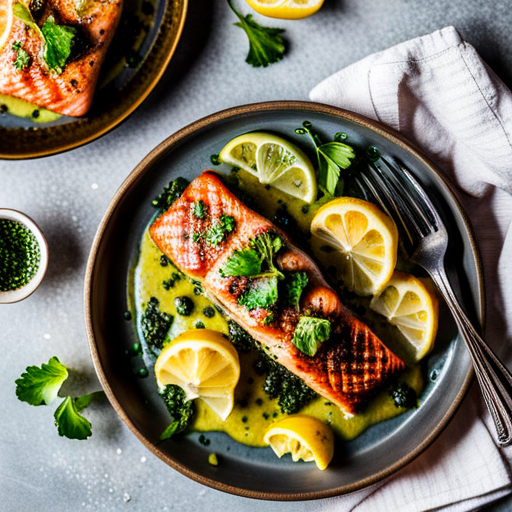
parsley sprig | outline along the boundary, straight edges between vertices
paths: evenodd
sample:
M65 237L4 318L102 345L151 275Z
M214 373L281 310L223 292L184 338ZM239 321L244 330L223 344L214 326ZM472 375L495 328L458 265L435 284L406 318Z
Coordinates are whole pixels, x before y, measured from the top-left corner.
M318 186L324 194L334 196L337 192L341 195L343 187L343 180L340 180L341 171L347 169L351 164L351 160L356 157L353 148L340 141L344 139L342 132L336 134L334 142L322 143L318 135L311 129L312 125L310 122L304 120L302 128L297 128L295 132L302 135L307 133L314 143L317 155L318 165Z
M16 55L16 59L12 65L19 71L26 69L30 64L31 58L27 51L23 48L21 43L18 41L12 45L12 49Z
M286 49L282 38L279 34L283 33L285 29L265 27L254 21L251 14L247 14L245 17L236 10L232 4L232 0L228 0L228 4L237 17L241 20L234 25L241 27L247 34L249 41L249 52L245 61L255 67L266 67L270 64L278 62L282 59Z
M331 324L329 320L307 316L301 316L295 330L292 340L292 342L298 350L309 356L314 356L316 353L321 343L329 339L331 331Z
M68 369L55 356L50 358L49 362L38 367L30 365L16 382L16 394L19 400L35 406L51 404L57 397L61 387L69 375ZM67 396L54 413L55 422L59 435L74 439L84 440L92 435L92 425L80 412L91 404L93 400L105 394L101 391L74 398Z

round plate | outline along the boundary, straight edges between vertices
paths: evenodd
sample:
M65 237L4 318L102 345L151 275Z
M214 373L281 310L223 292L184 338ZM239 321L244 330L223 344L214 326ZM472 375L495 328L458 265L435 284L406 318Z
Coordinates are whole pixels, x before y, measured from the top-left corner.
M0 115L0 158L11 159L22 159L46 156L69 150L95 140L108 132L129 116L140 105L153 89L164 72L175 50L181 35L186 15L188 0L155 0L154 7L153 21L136 57L140 62L136 68L124 67L114 79L109 80L107 74L120 60L137 22L134 14L141 0L124 0L122 18L103 67L92 108L85 116L78 118L64 116L53 122L40 124L30 120L7 114ZM102 82L109 81L102 87Z
M124 351L138 339L133 323L122 319L127 306L127 285L129 273L136 262L140 237L155 212L151 202L171 180L180 175L192 179L211 166L210 156L217 153L232 137L250 131L269 130L282 134L304 148L308 142L293 131L308 119L324 140L330 140L337 131L348 133L348 141L360 147L376 145L383 155L395 156L412 170L441 210L450 235L450 277L459 281L466 308L474 320L483 320L482 274L475 244L468 221L448 183L422 155L395 132L361 116L324 105L299 102L279 102L250 105L221 112L196 122L170 137L147 156L129 176L114 197L101 223L92 247L85 280L85 314L89 343L98 376L114 408L129 427L150 450L175 469L201 483L228 492L254 498L284 500L300 500L326 497L351 492L372 484L396 471L423 451L443 429L462 399L472 375L469 355L450 317L442 318L435 349L426 360L426 385L419 408L372 427L352 442L337 442L335 458L327 470L318 472L314 464L293 463L288 456L278 460L270 448L250 448L237 443L222 433L210 433L211 444L207 449L199 443L197 433L159 443L158 437L169 423L169 416L158 393L154 377L138 380ZM208 454L213 451L219 455L219 467L208 465ZM427 378L435 371L436 379Z

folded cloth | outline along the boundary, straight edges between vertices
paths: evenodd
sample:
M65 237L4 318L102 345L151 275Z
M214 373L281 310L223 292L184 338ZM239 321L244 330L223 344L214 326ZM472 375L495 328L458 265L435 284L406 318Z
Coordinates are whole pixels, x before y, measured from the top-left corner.
M412 141L468 195L461 195L480 246L489 294L486 338L506 363L512 361L512 260L509 255L512 250L512 128L512 93L484 62L473 47L463 40L454 27L447 27L432 34L409 41L368 57L338 72L317 85L309 94L312 100L337 106L360 113L397 129ZM494 442L494 428L482 402L479 388L475 385L448 427L426 452L385 482L350 496L325 500L321 510L354 510L359 512L448 510L453 511L475 510L512 492L510 469L512 458L511 450L498 448Z

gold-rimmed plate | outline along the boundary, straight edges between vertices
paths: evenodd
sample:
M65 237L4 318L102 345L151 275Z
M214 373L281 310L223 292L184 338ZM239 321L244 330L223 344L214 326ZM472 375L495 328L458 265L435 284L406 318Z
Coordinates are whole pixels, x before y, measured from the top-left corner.
M133 113L150 93L163 74L175 51L183 29L189 0L125 0L121 21L104 63L91 110L84 117L76 118L63 116L48 123L39 123L35 119L15 116L10 114L3 109L0 115L0 159L22 159L46 156L69 150L84 145L106 134Z
M397 471L427 448L443 429L461 402L472 376L471 362L466 348L450 317L442 320L434 350L425 361L426 386L422 394L420 407L370 428L352 442L337 442L335 457L327 470L319 472L313 464L293 463L290 458L277 459L270 448L251 448L237 443L222 433L209 433L211 443L207 448L201 444L197 432L161 443L159 437L169 422L169 416L158 394L154 378L138 379L124 353L138 339L135 325L123 319L130 291L128 277L137 259L141 235L154 214L151 201L171 179L181 176L192 179L211 166L210 158L235 136L248 131L272 131L286 136L302 147L304 140L293 131L308 119L325 138L341 131L347 133L349 141L359 147L377 146L383 155L396 157L411 169L431 196L442 213L450 234L450 277L460 283L466 308L475 322L481 322L483 317L483 292L481 266L473 235L466 216L449 183L422 154L397 133L362 116L325 105L302 102L275 102L243 106L221 112L200 120L172 135L148 155L127 178L111 202L97 232L89 258L85 282L85 318L91 353L100 380L114 408L133 432L152 452L178 471L199 482L220 490L252 498L282 500L314 499L349 493L373 484ZM217 452L221 461L218 467L208 465L208 453Z

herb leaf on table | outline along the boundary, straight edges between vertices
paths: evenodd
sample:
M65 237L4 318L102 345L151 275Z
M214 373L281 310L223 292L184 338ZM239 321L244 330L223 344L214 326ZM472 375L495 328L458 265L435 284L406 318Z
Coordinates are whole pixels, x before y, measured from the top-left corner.
M236 10L232 4L232 0L228 0L228 4L232 10L241 21L234 24L240 27L247 33L249 41L249 52L245 61L255 67L266 67L270 64L280 61L283 57L286 49L283 39L279 34L283 33L285 29L266 27L260 25L252 19L252 14L247 14L245 17Z

